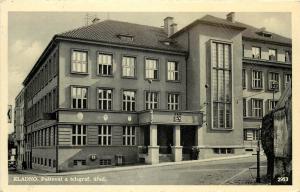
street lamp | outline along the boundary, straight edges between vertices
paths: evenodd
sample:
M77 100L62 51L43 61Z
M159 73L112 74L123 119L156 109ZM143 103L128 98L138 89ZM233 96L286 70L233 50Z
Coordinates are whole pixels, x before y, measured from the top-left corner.
M272 109L274 109L275 105L274 107L275 101L275 97L274 99L275 95L275 91L277 91L279 87L279 85L277 81L273 81L271 87L272 92L273 90L273 98Z

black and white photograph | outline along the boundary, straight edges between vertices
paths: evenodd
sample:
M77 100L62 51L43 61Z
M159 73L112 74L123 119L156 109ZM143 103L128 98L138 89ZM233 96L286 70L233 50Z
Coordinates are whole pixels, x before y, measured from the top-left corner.
M227 10L215 12L211 11L148 11L131 12L119 11L8 11L7 16L7 99L5 119L8 125L6 138L7 148L6 168L8 186L61 185L121 185L134 187L139 185L224 186L293 186L297 179L294 175L293 151L298 149L292 148L293 110L292 94L293 80L297 75L293 73L294 47L291 11L246 11Z

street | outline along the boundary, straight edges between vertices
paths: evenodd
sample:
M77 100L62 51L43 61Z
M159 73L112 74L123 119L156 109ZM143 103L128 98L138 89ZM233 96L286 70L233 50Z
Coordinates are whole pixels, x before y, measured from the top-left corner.
M203 185L216 184L214 185L223 184L255 184L256 173L256 169L248 169L256 167L256 156L252 156L244 158L221 160L216 161L200 162L189 164L176 165L156 167L152 167L133 170L115 171L99 173L92 173L63 176L42 176L23 174L12 172L9 175L9 184L35 184L39 185L46 184L50 185L65 184L96 184L100 185L104 184L109 185L182 185ZM266 165L265 158L262 158L261 167L261 176L266 175Z

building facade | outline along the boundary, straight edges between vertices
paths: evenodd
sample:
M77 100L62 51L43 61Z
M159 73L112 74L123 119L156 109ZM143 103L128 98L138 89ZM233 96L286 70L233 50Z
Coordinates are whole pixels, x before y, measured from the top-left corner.
M200 158L243 154L245 150L243 135L248 135L248 128L255 129L255 124L246 122L249 118L243 117L244 97L251 98L251 89L243 90L244 69L250 74L253 60L258 66L262 60L243 57L243 46L245 54L252 42L246 43L243 34L248 28L243 24L234 21L232 12L226 20L207 15L178 31L172 17L165 18L163 28L108 20L56 35L52 39L23 83L25 92L25 113L26 141L30 149L30 156L27 162L35 169L41 169L54 172L142 162L153 164L165 161L193 160L192 149L198 149ZM262 90L265 99L269 98L267 91ZM261 65L264 71L268 71L265 65ZM286 71L290 75L291 69L287 67ZM283 61L280 65L289 66ZM282 51L278 51L278 58Z
M24 89L22 89L15 99L14 119L14 123L15 139L14 137L15 143L17 156L16 161L17 165L17 169L22 169L22 163L25 162L26 157L25 154L25 135L24 116Z
M263 29L259 29L256 33L259 38L254 39L246 36L243 39L243 82L242 80L243 88L243 112L244 142L245 150L252 152L257 146L257 140L259 140L259 130L261 127L262 117L270 112L276 105L280 97L286 88L292 77L291 52L292 48L290 39L279 37L275 34L267 32ZM272 87L273 83L278 84L278 87ZM260 36L264 36L261 39Z

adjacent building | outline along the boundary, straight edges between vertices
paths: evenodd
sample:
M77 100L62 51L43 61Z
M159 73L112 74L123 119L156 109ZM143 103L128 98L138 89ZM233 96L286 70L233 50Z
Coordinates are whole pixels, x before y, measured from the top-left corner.
M23 82L25 93L24 99L26 143L30 149L27 160L32 168L55 172L141 162L153 164L165 161L179 161L192 159L192 148L200 150L198 158L206 158L241 154L245 153L245 147L250 149L252 144L247 141L253 140L261 118L266 109L260 108L256 101L258 97L264 106L273 97L267 86L273 80L279 79L271 73L279 73L280 90L275 94L276 99L280 94L286 81L290 81L291 67L291 40L275 34L260 30L238 22L234 21L234 13L229 13L226 20L208 15L177 31L177 26L172 17L165 18L163 28L117 21L107 20L59 34L55 35ZM272 56L275 50L276 60L266 58L265 51L269 48L273 50L267 52ZM251 55L258 50L252 47L260 48L260 58ZM262 87L256 89L260 82ZM262 71L258 75L255 71Z
M22 169L22 163L26 161L25 152L25 135L24 116L24 87L20 92L15 99L14 119L14 123L15 139L14 137L17 155L16 164L17 162L17 169Z

